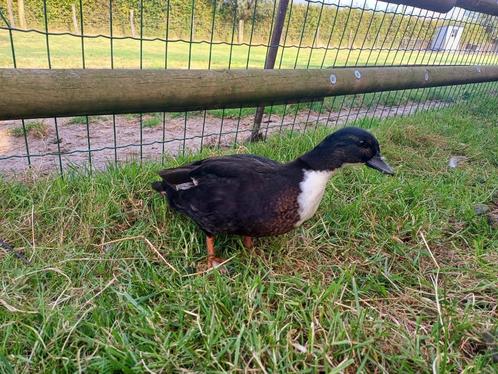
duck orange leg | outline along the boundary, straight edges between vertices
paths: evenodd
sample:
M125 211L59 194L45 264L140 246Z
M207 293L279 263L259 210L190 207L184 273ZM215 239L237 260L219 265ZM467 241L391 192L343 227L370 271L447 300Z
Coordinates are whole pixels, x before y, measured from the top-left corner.
M208 253L208 268L211 268L219 266L220 264L224 262L224 260L215 256L214 237L215 236L211 236L207 235L206 238L207 247Z
M253 248L254 244L253 243L253 238L249 236L243 236L243 244L245 248L249 249Z

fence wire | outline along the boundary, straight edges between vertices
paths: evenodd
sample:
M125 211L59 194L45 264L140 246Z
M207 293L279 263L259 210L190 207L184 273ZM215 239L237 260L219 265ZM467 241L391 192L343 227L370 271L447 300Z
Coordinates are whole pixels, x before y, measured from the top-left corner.
M0 0L0 68L50 68L227 69L264 68L278 11L278 2L265 0L168 0L146 1L124 0L47 0L27 1L24 10L14 1ZM363 66L498 64L498 17L456 8L445 14L373 0L341 1L291 0L284 16L283 28L274 65L275 69L312 69ZM158 159L164 162L167 157L210 148L237 147L251 135L256 108L239 108L177 113L148 113L124 115L91 116L0 122L0 174L18 173L28 168L43 172L85 167L101 169L107 165L135 159ZM470 98L497 93L498 84L488 83L340 96L286 105L275 105L264 108L259 134L260 138L286 131L316 130L320 126L356 125L370 128L376 121L389 117L412 114L422 110L436 110Z

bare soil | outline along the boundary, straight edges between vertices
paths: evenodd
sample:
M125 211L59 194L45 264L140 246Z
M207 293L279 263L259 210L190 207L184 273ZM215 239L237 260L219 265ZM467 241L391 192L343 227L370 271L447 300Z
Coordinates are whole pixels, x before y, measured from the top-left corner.
M138 116L110 116L90 117L88 128L86 123L73 123L71 118L57 118L57 127L54 119L35 120L44 123L47 127L47 135L41 138L33 135L28 135L27 147L23 136L13 136L12 129L23 127L21 121L0 121L0 175L12 177L21 175L29 170L36 175L44 175L64 169L73 168L81 169L87 167L91 164L94 169L102 170L110 163L121 163L139 159L150 160L161 160L163 154L167 156L174 156L184 152L195 152L202 147L227 147L236 143L245 142L250 134L253 122L253 116L239 118L220 118L207 115L204 124L204 115L195 113L188 116L186 129L184 116L174 118L166 114L164 127L162 122L153 127L143 127L140 132L140 120ZM328 112L320 114L306 110L298 113L290 113L283 118L275 115L264 117L260 133L265 136L287 129L301 131L317 126L334 126L366 117L383 118L414 113L418 109L424 110L448 106L449 103L438 101L426 101L422 107L414 103L390 107L380 106L375 109L357 108L346 108L339 112ZM27 149L28 147L30 156L28 164ZM144 115L144 120L151 116Z

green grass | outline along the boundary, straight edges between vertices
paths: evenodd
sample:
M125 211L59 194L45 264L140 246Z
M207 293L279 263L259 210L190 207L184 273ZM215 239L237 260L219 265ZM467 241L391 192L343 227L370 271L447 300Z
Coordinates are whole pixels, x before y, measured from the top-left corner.
M298 51L297 47L280 48L276 65L285 68L304 68L308 66L315 68L321 67L324 60L324 67L331 66L335 61L337 66L351 65L356 63L360 65L376 63L380 65L387 64L449 64L468 63L473 64L483 59L489 64L498 62L498 55L494 54L487 56L454 52L406 51L376 51L342 50L338 53L334 50L303 48ZM244 68L248 66L254 68L263 68L266 54L266 47L252 46L250 50L248 46L236 45L232 48L224 44L213 44L211 51L211 68L227 68L231 57L230 68ZM168 68L187 68L189 64L189 42L168 42L168 59L165 62L165 43L161 41L143 41L143 69L162 69L167 64ZM18 68L48 68L46 40L44 35L14 31L13 38ZM82 68L81 39L75 36L61 35L49 37L49 42L52 68ZM87 68L109 68L111 64L111 53L109 40L104 38L86 38L85 43L85 64ZM114 68L138 68L140 64L140 44L139 40L118 39L114 41ZM208 68L210 48L208 43L194 43L191 49L190 68ZM12 58L8 30L0 30L0 54L0 67L12 67Z
M154 113L149 117L144 119L143 121L143 125L144 127L148 127L150 128L155 127L161 124L162 122L161 113Z
M284 236L257 240L255 250L244 250L239 238L220 236L217 240L218 255L229 258L229 276L217 273L191 275L206 258L203 236L189 220L172 212L150 186L161 166L153 163L132 164L87 176L74 174L62 178L17 182L0 180L0 236L33 259L29 267L8 254L0 262L1 275L0 306L0 371L9 372L200 372L242 371L248 369L270 372L433 372L494 373L498 368L480 340L484 332L498 333L497 307L498 231L490 227L485 217L475 215L474 204L487 203L498 193L498 133L496 129L498 98L487 97L448 109L401 118L357 124L371 127L397 176L388 177L361 166L344 168L333 177L316 216L302 227ZM282 161L291 160L317 143L331 130L320 129L304 134L288 133L242 149ZM466 155L469 160L453 171L446 166L451 155ZM215 150L167 161L171 166L219 152ZM146 238L175 270L166 265L142 238Z
M15 127L9 130L9 135L16 137L24 137L25 133L39 139L45 138L48 134L48 129L46 124L42 122L28 122L30 123L25 123L25 127L21 126Z
M68 124L86 124L87 122L87 117L85 116L79 116L75 117L72 117L68 122Z
M70 120L66 123L71 124L78 125L83 124L83 125L87 124L87 119L89 124L90 123L97 121L100 121L104 119L106 117L95 115L97 116L78 116L70 118Z

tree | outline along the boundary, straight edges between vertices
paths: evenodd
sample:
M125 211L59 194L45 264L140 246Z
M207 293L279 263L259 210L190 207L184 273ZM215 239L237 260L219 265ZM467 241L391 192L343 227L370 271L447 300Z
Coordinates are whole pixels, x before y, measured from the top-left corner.
M130 20L131 34L134 39L136 36L135 24L134 17L134 9L130 9Z
M243 43L244 39L244 29L245 21L249 19L254 12L253 6L255 6L256 0L236 0L237 11L238 21L238 42L239 44Z
M15 20L13 12L13 7L12 0L7 0L7 8L8 16L10 24L10 27L15 27Z
M498 40L498 22L493 18L486 17L486 18L482 17L482 19L481 23L484 27L487 34L490 40L491 39L495 44Z
M27 25L25 15L25 11L24 0L18 0L18 14L20 26L22 29L26 29Z
M258 0L212 0L212 2L216 7L218 12L224 8L227 9L231 9L235 11L238 22L238 42L239 44L244 42L244 35L245 21L251 18L256 11ZM260 2L265 2L265 0L261 0Z
M75 34L79 34L80 33L79 28L77 16L76 10L76 6L75 4L71 4L72 14L72 18L73 22L74 32Z
M466 26L465 26L463 38L462 39L466 42L470 42L469 38L473 35L475 35L475 31L474 31L476 27L482 30L478 35L483 35L484 33L485 38L480 38L480 44L479 48L485 49L487 43L491 44L486 47L494 49L498 44L498 23L494 17L489 17L488 15L480 13L469 12L464 15L468 22Z

